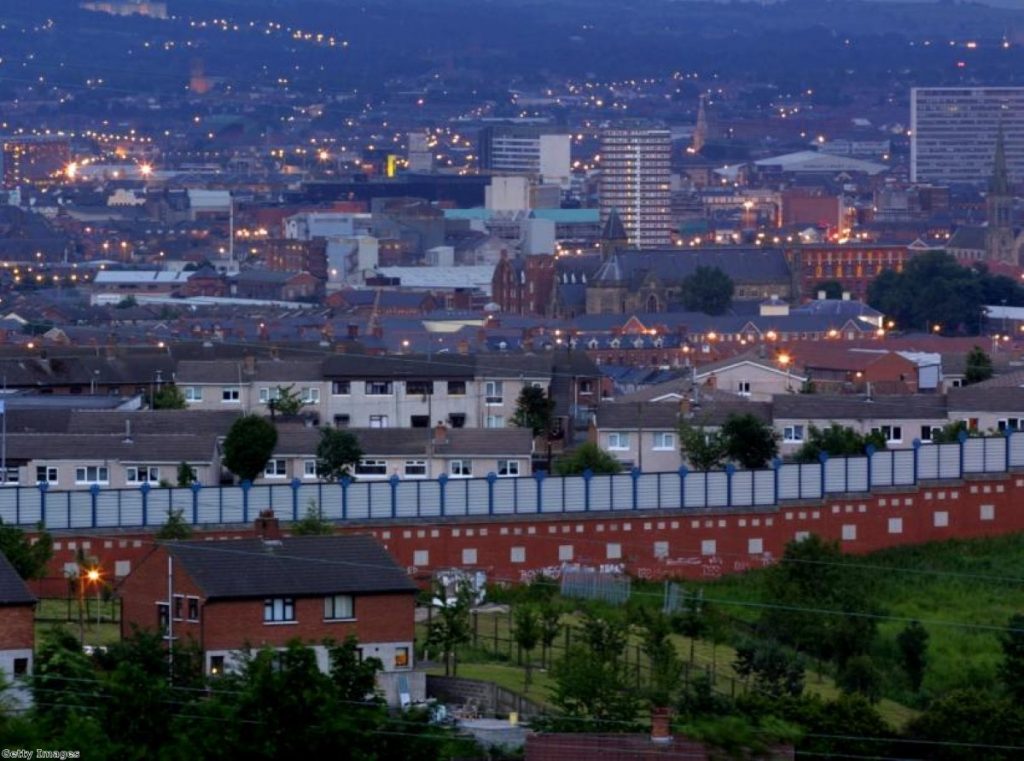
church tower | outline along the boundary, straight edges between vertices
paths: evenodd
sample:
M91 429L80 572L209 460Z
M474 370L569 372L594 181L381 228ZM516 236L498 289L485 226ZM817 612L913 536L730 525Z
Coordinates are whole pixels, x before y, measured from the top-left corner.
M600 248L603 260L607 260L612 254L629 248L628 235L617 208L613 207L610 211L603 227L600 240Z
M986 199L987 223L985 244L987 261L1001 261L1016 264L1014 251L1015 237L1013 223L1013 199L1006 164L1004 132L1000 124L996 145L993 168Z

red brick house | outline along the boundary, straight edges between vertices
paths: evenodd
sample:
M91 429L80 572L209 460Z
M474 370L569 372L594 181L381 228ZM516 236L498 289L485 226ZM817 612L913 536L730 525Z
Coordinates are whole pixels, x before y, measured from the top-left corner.
M29 697L27 689L19 684L19 680L27 678L32 672L34 645L34 614L36 599L14 568L4 555L0 554L0 673L4 683L14 686L7 694L22 705L27 704Z
M240 651L249 648L282 648L295 639L314 647L321 669L329 668L325 639L340 642L351 634L358 638L362 656L379 658L384 666L378 681L391 702L397 702L398 692L408 692L413 699L422 696L422 675L412 673L416 586L376 540L367 535L280 537L275 518L263 516L257 521L258 538L218 542L202 541L170 542L156 546L118 587L123 606L122 636L135 628L164 631L166 637L197 642L203 652L205 669L210 675L234 668Z

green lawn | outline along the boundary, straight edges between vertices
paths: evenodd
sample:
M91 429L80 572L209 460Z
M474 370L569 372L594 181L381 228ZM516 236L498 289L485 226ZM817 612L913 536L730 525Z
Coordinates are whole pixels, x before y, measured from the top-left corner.
M107 646L120 640L120 626L117 622L118 610L117 605L109 602L98 601L94 598L86 598L84 607L85 619L84 644L90 646ZM53 627L62 626L77 637L79 632L78 604L76 599L71 599L70 608L66 599L45 598L38 601L36 612L36 638L39 643Z

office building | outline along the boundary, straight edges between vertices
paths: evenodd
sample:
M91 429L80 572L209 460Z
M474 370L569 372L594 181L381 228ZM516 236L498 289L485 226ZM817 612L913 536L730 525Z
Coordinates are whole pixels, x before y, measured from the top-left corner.
M20 136L2 138L2 166L3 186L8 189L15 188L22 184L54 181L64 176L70 160L70 145L68 139L63 137Z
M543 183L568 188L570 180L571 135L560 132L556 127L532 125L508 124L489 125L481 131L479 139L480 168L495 174L510 174L527 176Z
M602 220L606 220L613 210L617 210L625 229L629 245L636 248L656 248L670 245L671 218L670 213L671 192L670 183L671 137L667 129L635 129L606 130L602 133L600 156L601 174L599 194Z
M1016 183L1024 179L1024 87L972 87L968 88L913 88L911 98L911 182L928 182L942 184L971 184L981 186L991 177L999 128L1004 130L1006 164L1010 183Z

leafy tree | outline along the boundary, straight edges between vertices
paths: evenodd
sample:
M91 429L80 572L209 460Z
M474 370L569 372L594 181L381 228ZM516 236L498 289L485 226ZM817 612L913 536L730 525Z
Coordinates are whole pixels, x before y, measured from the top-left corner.
M750 414L734 415L729 417L723 425L720 432L725 445L726 456L748 470L766 467L778 452L778 435L769 424Z
M53 546L52 537L41 524L37 528L37 536L34 542L20 529L14 526L6 525L0 518L0 550L23 579L40 579L45 577L48 565L53 555Z
M152 408L157 410L170 409L185 409L187 406L184 394L175 384L163 384L154 392L152 403Z
M721 468L726 458L726 443L720 433L716 431L707 431L706 429L683 422L678 429L681 454L694 470L701 471L707 471Z
M310 498L304 517L292 524L291 529L292 535L299 536L334 535L334 527L332 523L323 517L323 513L315 499Z
M473 592L470 583L466 580L460 580L455 584L454 595L449 598L448 591L440 581L435 582L433 591L435 600L433 614L428 625L427 646L433 649L438 647L443 654L446 676L457 676L457 647L471 640L470 610L472 606Z
M37 653L34 666L33 689L36 712L51 731L59 731L72 715L84 715L91 704L89 698L98 688L90 659L83 653L79 640L64 628L58 627L48 633Z
M334 686L338 691L338 698L343 701L364 701L375 698L376 682L376 673L384 668L380 659L370 657L364 658L360 655L357 637L350 635L340 644L329 643L328 654L330 666L330 676Z
M518 427L530 429L535 438L552 431L555 401L549 397L543 388L532 386L524 386L521 391L517 400L516 409L511 419L512 424Z
M515 608L512 629L512 635L517 645L525 654L525 686L527 690L532 682L532 651L536 648L541 636L541 627L538 612L532 605L522 605Z
M877 451L887 448L885 438L879 433L872 433L865 436L850 427L833 423L825 429L820 429L813 425L810 426L806 440L794 456L795 461L801 463L815 463L819 461L819 456L823 452L832 457L839 457L863 455L868 444L873 445Z
M138 306L138 302L134 295L129 295L120 299L115 306L116 309L126 309Z
M324 427L320 429L320 440L317 447L316 470L318 477L333 481L349 476L352 468L359 463L363 456L363 452L355 435L345 430Z
M690 650L689 659L691 666L695 661L695 643L698 638L702 638L707 633L708 623L702 591L684 595L682 610L673 617L673 624L676 631L690 640Z
M688 311L696 311L711 315L722 315L730 306L734 290L734 283L720 268L700 266L691 274L685 277L681 284L681 293L683 304Z
M178 487L185 488L190 486L197 481L197 476L194 468L184 461L181 461L177 467L176 477Z
M916 692L920 690L924 675L927 662L927 653L929 634L919 621L912 621L898 634L896 639L900 663L909 680L912 689Z
M305 404L300 395L295 389L295 385L292 384L286 387L282 386L276 386L276 395L267 402L272 415L279 413L285 416L297 416Z
M932 701L925 712L910 723L907 728L908 737L925 741L919 748L905 744L901 746L902 755L946 761L970 761L981 757L989 761L1008 761L1019 758L1019 751L1014 746L1024 745L1024 710L1019 703L990 691L981 689L962 689L948 692ZM980 748L975 745L990 746Z
M539 609L540 636L542 650L541 658L543 667L547 667L552 647L561 630L561 612L557 606L549 601L542 603Z
M969 385L987 380L993 376L993 367L991 359L980 347L975 346L967 353L964 381L964 385Z
M737 674L745 678L753 678L756 688L760 691L777 698L787 695L798 696L803 692L805 668L801 659L788 653L778 642L771 640L746 641L736 648L736 658L733 667Z
M1007 629L1000 637L1000 642L1003 654L1003 660L999 668L999 675L1007 691L1019 705L1024 705L1024 614L1013 614L1007 624Z
M933 430L932 435L932 442L935 444L950 444L958 442L962 431L970 435L972 432L968 430L965 422L961 420L948 423L939 430Z
M570 454L562 457L555 464L555 469L558 475L579 475L588 470L595 474L616 474L622 470L622 464L613 456L592 442L586 442L578 447Z
M818 293L824 291L826 299L838 300L842 298L843 290L842 284L835 280L828 280L817 283L813 290L816 298Z
M872 703L877 703L881 697L882 683L882 677L880 671L871 657L865 654L861 654L849 658L839 672L837 679L838 686L844 691L861 695Z
M161 541L174 540L186 540L190 538L192 534L192 529L189 523L185 520L183 509L178 509L168 508L166 521L160 528L156 534L156 538Z
M277 444L277 431L273 424L261 417L249 414L237 419L230 428L223 445L224 465L241 480L253 482L264 470Z
M642 628L642 648L650 663L651 674L646 696L653 708L666 708L674 703L680 687L683 670L683 664L671 639L672 623L669 618L659 611L644 607L640 609L639 624Z

